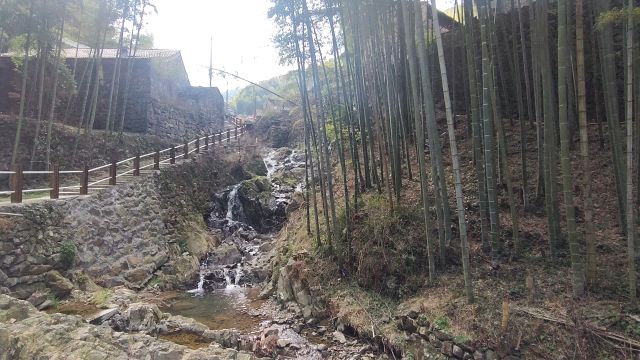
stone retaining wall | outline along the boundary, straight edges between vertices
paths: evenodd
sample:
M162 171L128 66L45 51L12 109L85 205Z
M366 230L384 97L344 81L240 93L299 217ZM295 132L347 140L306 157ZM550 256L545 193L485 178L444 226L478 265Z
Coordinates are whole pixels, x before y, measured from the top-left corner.
M197 272L199 261L217 241L206 228L202 215L210 205L210 196L218 189L235 181L230 174L233 166L210 152L198 158L126 184L112 187L92 196L6 206L0 207L0 212L19 213L23 217L0 217L0 291L25 300L34 294L51 293L60 297L67 295L73 287L81 288L92 281L103 287L125 285L131 288L141 288L154 276L169 286L185 282Z

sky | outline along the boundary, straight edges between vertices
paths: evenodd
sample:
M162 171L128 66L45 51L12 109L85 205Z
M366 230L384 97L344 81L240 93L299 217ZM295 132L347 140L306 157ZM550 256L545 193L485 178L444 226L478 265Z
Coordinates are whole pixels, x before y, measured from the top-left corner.
M278 51L271 41L276 29L271 19L266 16L271 4L271 0L156 0L157 13L150 16L145 27L147 33L154 34L154 47L181 50L184 63L192 85L197 86L209 86L208 70L212 37L213 39L213 67L225 70L256 82L286 73L294 68L279 65ZM247 84L228 76L224 78L214 73L213 86L219 87L223 92L228 88L233 89ZM442 9L451 7L454 0L438 0L438 7Z

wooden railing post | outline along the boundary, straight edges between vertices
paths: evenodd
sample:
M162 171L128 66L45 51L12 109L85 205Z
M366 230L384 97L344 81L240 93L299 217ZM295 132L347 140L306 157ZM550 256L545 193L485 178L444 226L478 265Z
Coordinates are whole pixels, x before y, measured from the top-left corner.
M230 130L231 129L227 130L226 136L227 142L228 144L230 141Z
M80 191L80 195L86 195L88 194L89 174L89 170L88 166L85 165L81 176Z
M160 170L160 151L158 150L157 149L154 155L154 170Z
M117 164L116 157L112 155L112 159L110 169L110 174L109 185L116 185L117 179Z
M200 150L200 142L199 138L196 138L195 147L196 145L195 152L197 154L199 154Z
M218 135L218 143L221 143L222 141L222 132L219 132Z
M175 164L175 153L176 151L175 146L172 146L170 150L170 164Z
M134 167L133 176L140 176L140 157L137 153L134 159Z
M234 129L234 136L236 139L237 141L238 133L238 126L236 125Z
M55 163L52 167L52 172L50 175L50 188L51 186L50 195L50 199L58 199L59 197L59 189L60 185L59 176L59 165Z
M23 170L21 165L15 164L12 169L13 173L10 178L11 191L14 191L11 195L11 203L21 203L23 195Z
M209 137L208 133L205 137L205 151L208 151L209 149Z
M188 144L188 142L185 142L183 148L183 152L184 156L183 157L185 160L188 159L188 152L189 154L188 147L189 149Z

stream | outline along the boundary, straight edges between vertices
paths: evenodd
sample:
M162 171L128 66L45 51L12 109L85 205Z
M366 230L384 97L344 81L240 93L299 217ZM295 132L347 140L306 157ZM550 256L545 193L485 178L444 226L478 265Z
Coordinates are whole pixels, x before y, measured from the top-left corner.
M201 261L198 281L193 288L181 293L176 293L161 307L161 311L192 318L214 330L235 329L256 339L252 350L258 355L280 358L313 359L368 359L379 358L379 354L368 344L337 331L328 321L305 321L297 304L290 303L285 306L277 303L274 298L260 299L260 288L270 275L270 263L275 254L274 246L275 236L286 221L287 211L296 192L302 192L305 169L304 154L286 148L271 151L263 157L267 177L247 180L227 188L214 195L213 208L206 220L211 232L218 233L221 243Z

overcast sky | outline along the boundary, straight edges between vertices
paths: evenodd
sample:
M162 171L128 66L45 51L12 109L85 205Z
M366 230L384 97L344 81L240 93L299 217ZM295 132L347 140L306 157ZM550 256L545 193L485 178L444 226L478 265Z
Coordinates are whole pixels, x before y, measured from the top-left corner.
M150 16L145 30L154 35L155 47L181 50L184 61L192 86L209 86L208 71L211 37L213 37L213 67L235 73L254 81L261 81L287 72L293 68L280 67L278 53L271 41L276 27L266 15L272 1L268 0L156 0L158 13ZM245 85L232 79L215 76L212 84L224 91L227 87L234 88ZM442 9L451 7L454 0L438 0L438 7Z

